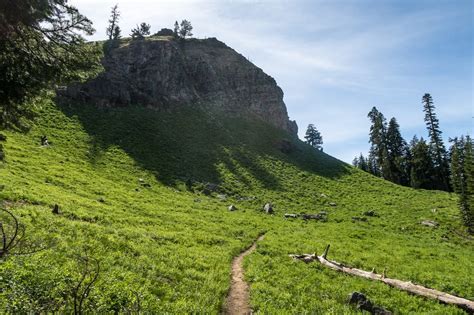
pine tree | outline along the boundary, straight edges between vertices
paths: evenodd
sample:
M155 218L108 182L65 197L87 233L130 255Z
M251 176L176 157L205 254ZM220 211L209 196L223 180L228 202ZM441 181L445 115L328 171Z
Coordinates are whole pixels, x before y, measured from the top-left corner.
M387 130L386 121L384 115L375 108L377 107L373 107L371 111L368 113L368 117L371 121L372 124L370 128L370 134L369 142L371 143L371 147L369 155L372 158L375 165L373 167L375 172L380 176L386 179L391 179L391 170L388 152L386 142L386 138Z
M322 150L322 146L323 142L322 136L320 133L313 124L309 124L304 138L306 139L305 143L307 143L314 148L319 149L317 150Z
M87 43L81 34L92 35L95 31L92 26L92 22L64 0L28 1L0 1L0 127L22 127L25 116L30 116L32 112L31 104L25 101L37 95L43 90L58 84L64 85L72 81L82 81L94 76L102 69L100 62L101 46L97 44Z
M405 186L410 186L410 180L412 165L412 155L409 147L406 143L403 149L402 166L401 164L402 169L402 173L401 184Z
M118 9L118 4L117 4L112 7L111 11L111 15L109 21L109 25L106 30L106 36L107 34L109 40L116 40L120 38L121 36L121 31L118 25L118 21L120 16L120 13Z
M381 172L378 165L376 156L372 149L369 152L368 159L367 157L368 172L374 175L375 176L379 177L381 176Z
M410 179L411 181L411 186L414 188L433 189L432 179L433 171L433 166L432 161L430 157L430 148L426 142L422 137L419 141L416 136L411 140L410 147L412 158Z
M391 181L398 184L402 184L403 180L405 176L404 171L404 150L406 146L406 142L402 137L399 129L399 125L394 117L389 121L386 137L386 143L388 154L388 164L390 168L390 174L391 178L387 178Z
M178 21L175 21L174 26L174 31L173 29L174 36L176 39L179 38L179 26Z
M131 35L132 39L142 39L146 36L150 35L150 31L151 25L144 22L136 26L136 28L132 29L131 32L130 37Z
M182 20L180 25L179 34L182 39L184 39L187 37L191 37L193 36L192 32L193 26L192 28L191 22L185 19L186 20Z
M431 95L427 93L422 98L425 115L425 121L430 139L430 153L434 166L434 176L435 184L434 188L445 190L449 190L449 166L446 149L441 136L442 133L439 127L439 122L434 111L435 109Z
M474 207L473 203L474 185L473 162L472 141L469 137L461 137L460 139L456 138L452 140L453 144L450 150L451 152L451 184L454 192L458 194L460 211L463 221L470 233L474 233Z
M121 38L121 30L119 26L118 25L116 26L115 27L112 39L115 40L117 40Z
M464 161L464 169L466 185L465 194L465 201L466 205L465 214L465 222L471 234L474 234L474 156L473 147L474 145L472 140L468 135L465 140Z
M355 157L352 163L353 165L354 166L366 172L370 171L369 170L367 159L364 157L362 153L360 153L360 155Z
M463 168L464 160L464 138L458 139L457 137L452 140L453 144L450 150L451 152L451 166L450 164L451 172L451 184L454 192L460 194L465 190L464 171L464 166Z

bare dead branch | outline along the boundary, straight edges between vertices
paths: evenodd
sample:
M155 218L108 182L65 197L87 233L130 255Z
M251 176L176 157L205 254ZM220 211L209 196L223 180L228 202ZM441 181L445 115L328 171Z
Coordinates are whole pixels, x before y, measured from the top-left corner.
M355 268L348 267L335 261L327 260L326 258L329 245L326 248L325 255L318 256L315 254L288 255L295 259L302 260L307 263L314 261L317 261L323 265L337 271L343 272L352 275L368 279L382 282L388 285L411 293L417 295L438 300L440 302L457 306L465 310L470 313L474 313L474 301L455 296L447 293L415 284L410 281L404 281L396 279L393 279L386 277L386 267L382 275L375 273L375 268L371 271L367 271Z

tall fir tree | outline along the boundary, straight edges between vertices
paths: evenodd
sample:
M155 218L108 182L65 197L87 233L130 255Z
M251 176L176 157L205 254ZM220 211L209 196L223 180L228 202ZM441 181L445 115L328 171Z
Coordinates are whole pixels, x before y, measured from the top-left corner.
M466 183L465 198L466 205L465 214L465 222L468 229L471 234L474 234L474 147L473 140L468 136L466 136L465 144L464 157L464 170Z
M391 181L398 184L403 184L405 176L404 171L405 171L404 167L405 161L404 153L406 145L405 141L402 137L400 132L399 125L394 117L392 117L389 122L387 130L386 139L386 144L388 155L390 171L389 175L392 177L388 178Z
M403 172L403 176L401 180L401 184L405 186L410 186L411 179L410 179L412 167L412 156L409 145L405 143L405 146L403 150L402 168Z
M363 155L361 152L360 155L355 157L352 163L353 165L354 166L366 172L369 172L369 168L367 160Z
M463 221L470 233L474 233L474 207L473 203L474 185L473 160L472 141L469 137L462 137L459 139L457 138L453 139L453 144L451 148L451 184L454 192L458 194L459 200L459 207Z
M422 98L423 108L425 115L424 119L427 127L430 140L430 153L434 168L434 188L448 191L450 190L449 183L449 164L445 147L441 135L442 133L439 127L439 121L436 116L435 109L431 95L427 93Z
M321 134L320 133L313 124L309 124L304 138L306 139L305 143L307 143L311 146L319 150L322 150L323 139Z
M433 187L432 179L433 171L433 166L432 161L430 157L430 150L429 146L422 137L419 141L415 135L410 144L410 148L412 157L411 166L410 182L412 187L415 188L432 189Z
M180 30L178 21L175 21L174 26L173 32L175 40L176 39L180 38L179 37L179 30Z
M108 26L106 30L106 34L109 40L118 40L121 36L121 31L118 25L118 21L120 16L120 13L118 9L118 4L115 4L112 8Z
M369 155L375 165L373 167L373 171L380 176L386 179L391 179L391 168L389 163L388 152L386 142L386 137L387 131L386 120L383 114L378 111L376 107L373 107L371 111L368 113L368 117L371 121L372 124L370 128L370 136L369 141L371 144Z

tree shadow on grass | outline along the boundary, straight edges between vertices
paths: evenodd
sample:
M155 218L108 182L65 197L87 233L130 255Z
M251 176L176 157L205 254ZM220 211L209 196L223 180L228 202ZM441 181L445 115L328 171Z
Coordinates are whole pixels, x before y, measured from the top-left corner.
M186 181L220 183L222 179L217 166L223 163L229 171L238 177L244 179L244 184L248 184L241 172L249 174L265 189L278 190L282 189L278 175L261 163L260 157L269 156L295 164L302 169L328 177L340 176L348 170L345 164L331 157L316 153L298 140L293 140L293 151L285 154L278 149L278 139L291 138L288 134L259 121L239 118L231 118L215 113L206 112L187 106L172 112L159 111L142 107L110 108L99 108L87 105L74 105L62 103L59 107L68 117L76 116L92 139L90 157L92 163L97 162L105 151L114 146L121 148L140 166L153 173L158 181L173 186Z

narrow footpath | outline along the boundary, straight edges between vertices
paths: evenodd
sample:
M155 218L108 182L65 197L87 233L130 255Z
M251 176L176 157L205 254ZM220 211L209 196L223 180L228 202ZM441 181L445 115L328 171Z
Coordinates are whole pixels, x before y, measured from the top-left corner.
M249 285L245 282L244 277L243 261L244 257L252 253L256 248L257 242L263 239L265 235L261 235L249 248L233 259L232 263L231 272L231 285L224 308L224 314L229 315L236 315L251 314L252 312L249 302Z

